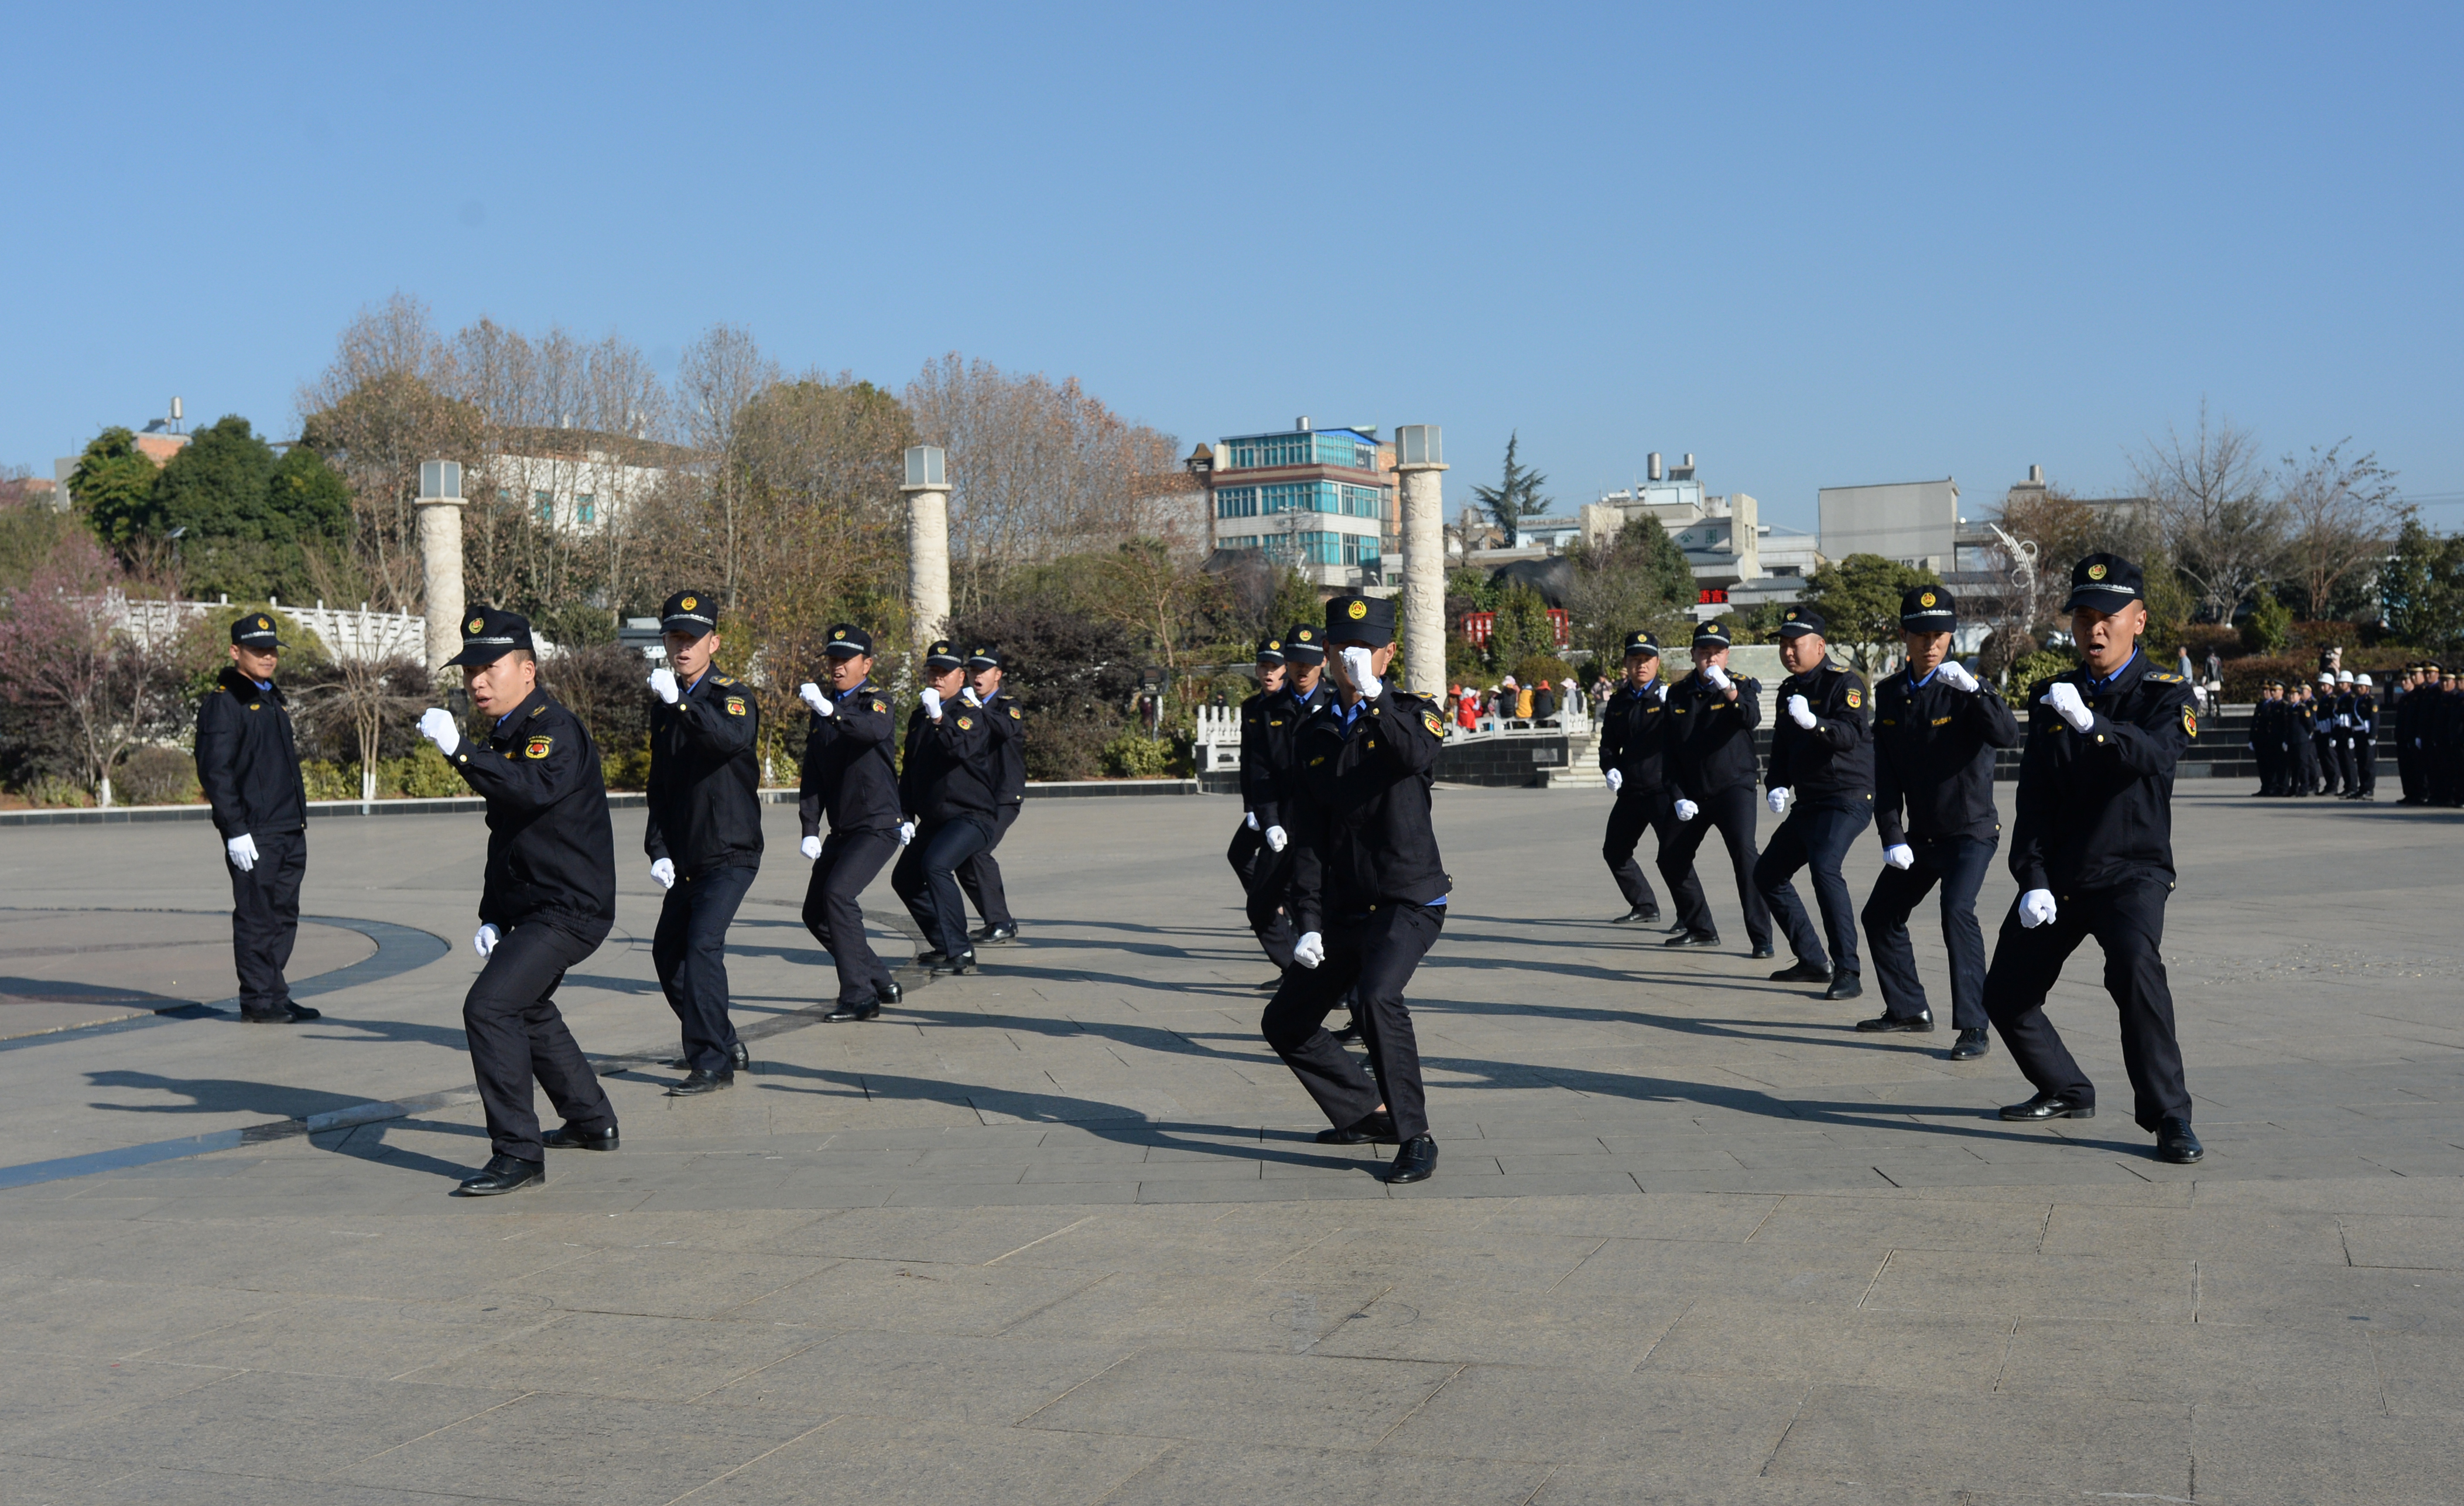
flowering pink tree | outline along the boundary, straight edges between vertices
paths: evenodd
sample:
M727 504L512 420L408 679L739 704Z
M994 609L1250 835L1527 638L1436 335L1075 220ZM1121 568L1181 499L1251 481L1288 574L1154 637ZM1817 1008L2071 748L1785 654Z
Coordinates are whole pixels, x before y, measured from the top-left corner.
M77 753L85 782L101 807L112 805L110 771L129 749L176 726L181 709L177 645L169 635L134 634L128 630L121 568L94 539L80 531L62 538L0 611L0 698L45 716Z

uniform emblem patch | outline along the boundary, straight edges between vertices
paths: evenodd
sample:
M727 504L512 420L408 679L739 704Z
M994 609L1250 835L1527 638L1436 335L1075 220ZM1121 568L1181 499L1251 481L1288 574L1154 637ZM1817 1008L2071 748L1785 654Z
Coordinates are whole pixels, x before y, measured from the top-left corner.
M730 696L725 698L726 709L729 715L740 717L746 715L746 703L742 697Z
M1424 725L1432 736L1442 738L1443 734L1442 723L1434 713L1424 713L1422 719Z
M1008 709L1008 714L1012 720L1022 720L1022 714L1018 708L1013 707Z
M1365 619L1367 612L1366 602L1354 601L1348 607L1348 615L1354 621Z
M889 710L887 703L878 699L871 701L871 710L876 714L887 714Z
M2198 731L2196 711L2187 703L2182 710L2182 724L2187 735L2194 739Z
M538 736L530 739L526 744L523 756L533 760L543 760L549 756L553 740L548 736Z
M972 720L963 716L957 718L957 725L961 730L971 730L973 725Z
M1845 694L1845 702L1851 710L1861 707L1862 692L1855 688L1849 688Z

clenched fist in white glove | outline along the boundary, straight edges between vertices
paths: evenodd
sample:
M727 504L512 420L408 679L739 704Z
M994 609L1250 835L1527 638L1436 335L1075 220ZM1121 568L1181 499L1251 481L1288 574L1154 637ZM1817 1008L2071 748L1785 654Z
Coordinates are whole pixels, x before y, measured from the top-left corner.
M1904 842L1886 847L1884 856L1886 864L1891 868L1903 871L1913 868L1914 856L1912 847Z
M807 835L801 840L800 849L803 855L808 859L817 859L821 854L823 843L819 835Z
M1705 665L1701 672L1703 678L1716 690L1724 693L1730 689L1732 682L1729 675L1718 664Z
M1371 650L1355 647L1345 647L1340 652L1349 678L1353 688L1364 698L1376 698L1382 694L1382 684L1374 672L1374 655Z
M805 682L798 687L798 698L817 716L825 718L834 714L834 702L814 682Z
M1784 815L1792 796L1792 791L1787 786L1771 788L1768 793L1766 802L1774 815Z
M252 872L259 856L258 851L251 833L242 833L228 840L226 846L228 859L233 867L244 873Z
M661 701L671 705L676 704L680 698L678 682L672 671L664 665L653 669L648 678L649 687Z
M461 738L452 714L441 708L430 708L423 712L418 723L418 731L449 758L458 749Z
M1324 946L1321 932L1311 931L1303 935L1294 946L1294 961L1298 965L1312 969L1318 967L1324 961Z
M1280 853L1287 846L1288 840L1286 831L1279 825L1266 827L1264 833L1265 842L1272 853Z
M1244 823L1247 829L1254 831L1262 829L1257 814L1253 811L1244 813Z
M2035 889L2025 893L2019 900L2018 911L2023 929L2033 929L2055 920L2057 913L2056 897L2048 889Z
M912 818L901 823L897 829L900 845L904 847L911 843L917 830L917 823Z
M2076 685L2068 681L2057 681L2040 700L2054 709L2062 720L2076 730L2084 732L2093 724L2094 715Z
M1699 813L1699 807L1693 802L1681 798L1674 803L1674 811L1681 822L1689 822L1696 818Z
M1942 679L1955 689L1962 692L1974 692L1980 688L1980 681L1958 660L1946 660L1940 667L1938 673Z
M1800 694L1790 696L1787 704L1787 713L1793 723L1802 729L1811 730L1816 725L1816 719L1806 697Z
M937 721L942 718L942 698L938 691L928 686L919 694L919 701L929 718Z
M653 861L650 865L650 875L665 889L672 889L676 876L674 865L671 859L663 857Z
M497 926L493 923L483 923L474 934L473 944L477 953L484 958L489 956L498 943L501 934Z
M1608 787L1615 793L1621 792L1623 778L1621 770L1611 768L1604 772L1603 778Z

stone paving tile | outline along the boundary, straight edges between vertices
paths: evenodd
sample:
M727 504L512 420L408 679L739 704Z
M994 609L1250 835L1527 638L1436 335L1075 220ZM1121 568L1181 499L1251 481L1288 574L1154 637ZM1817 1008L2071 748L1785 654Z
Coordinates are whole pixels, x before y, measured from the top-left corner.
M1023 1426L1037 1428L1232 1443L1357 1449L1376 1443L1428 1400L1459 1368L1453 1365L1308 1355L1206 1352L1149 1348L1026 1418Z
M508 1332L492 1344L469 1347L397 1377L425 1384L515 1391L569 1392L657 1402L687 1402L806 1348L825 1336L805 1328L596 1313L568 1313Z
M55 1435L77 1433L99 1420L134 1408L163 1407L185 1393L223 1382L234 1372L204 1366L48 1355L0 1349L0 1451L87 1457L112 1457L109 1453L90 1454L72 1445L54 1445Z
M105 1358L138 1355L286 1306L288 1298L269 1293L171 1284L134 1284L121 1281L67 1280L44 1283L0 1305L0 1350Z
M2452 1429L2403 1417L2319 1416L2298 1408L2202 1406L2195 1409L2189 1448L2197 1468L2200 1497L2258 1506L2378 1506L2390 1502L2452 1503L2464 1498L2455 1436Z
M469 1387L265 1372L214 1372L212 1384L181 1390L125 1410L99 1415L45 1433L39 1446L46 1454L224 1473L245 1473L276 1457L292 1478L320 1478L505 1405L508 1393Z
M1454 1378L1385 1442L1394 1449L1424 1453L1550 1464L1608 1466L1637 1476L1738 1478L1754 1473L1788 1430L1805 1388L1797 1384L1755 1379L1671 1376L1605 1377L1578 1372L1534 1371L1504 1366L1473 1366Z
M1878 1275L1862 1306L2005 1317L2038 1316L2126 1318L2143 1322L2188 1322L2196 1304L2205 1311L2199 1293L2199 1273L2190 1260L2010 1254L1895 1249Z
M2464 1273L2420 1270L2276 1265L2252 1261L2201 1261L2199 1268L2199 1313L2201 1320L2309 1329L2337 1329L2366 1322L2377 1328L2464 1338Z
M1102 1374L1136 1351L1133 1344L1010 1337L990 1340L860 1330L832 1336L700 1398L716 1406L757 1406L809 1414L823 1413L994 1426L1013 1425L1064 1394Z
M2211 1321L2150 1324L2125 1320L2027 1318L2016 1321L1997 1388L2011 1394L2089 1393L2117 1400L2241 1406L2299 1406L2337 1415L2384 1411L2380 1372L2370 1335L2362 1324L2311 1330L2243 1326Z
M1199 1443L1177 1443L1104 1500L1104 1506L1159 1506L1203 1500L1238 1500L1251 1506L1310 1506L1335 1500L1350 1506L1527 1506L1550 1473L1546 1465L1425 1456L1399 1451L1341 1451Z
M653 1247L590 1251L576 1258L505 1283L495 1291L508 1296L536 1296L564 1310L690 1318L713 1317L789 1287L824 1269L830 1257L802 1257Z
M982 1336L997 1334L1102 1279L1102 1271L1007 1265L964 1266L917 1262L846 1260L787 1288L733 1310L728 1317L737 1324L831 1330L872 1329Z
M1380 1284L1344 1284L1309 1279L1305 1271L1285 1281L1228 1276L1125 1272L1112 1273L1003 1331L1006 1338L1069 1338L1197 1348L1306 1353L1389 1290Z
M458 1355L542 1327L557 1317L539 1297L473 1297L445 1302L404 1302L366 1297L304 1296L288 1299L278 1309L149 1350L144 1357L155 1362L381 1380L438 1364Z
M83 1497L101 1506L433 1506L439 1498L434 1495L333 1483L329 1480L286 1479L275 1476L262 1465L256 1472L221 1473L161 1468L126 1473Z
M1903 1391L1989 1392L2003 1369L2012 1325L2008 1320L1925 1313L1862 1312L1836 1307L1776 1309L1764 1300L1712 1296L1693 1300L1641 1361L1641 1372L1767 1378L1811 1384L1888 1385Z
M723 1474L691 1498L737 1506L1078 1506L1100 1501L1111 1506L1140 1470L1174 1447L1167 1440L962 1425L947 1421L900 1421L846 1416Z
M1309 1352L1323 1355L1465 1363L1558 1367L1621 1376L1631 1373L1686 1305L1675 1298L1622 1304L1606 1314L1595 1303L1523 1293L1485 1291L1474 1283L1406 1278L1332 1328Z
M1949 1486L1987 1493L2013 1489L2190 1500L2191 1409L2187 1403L2161 1404L2079 1397L2056 1404L2040 1398L1968 1397L1959 1402L1957 1426L1925 1426L1910 1416L1906 1398L1875 1388L1824 1384L1808 1394L1763 1473L1807 1480L1850 1480L1885 1489Z

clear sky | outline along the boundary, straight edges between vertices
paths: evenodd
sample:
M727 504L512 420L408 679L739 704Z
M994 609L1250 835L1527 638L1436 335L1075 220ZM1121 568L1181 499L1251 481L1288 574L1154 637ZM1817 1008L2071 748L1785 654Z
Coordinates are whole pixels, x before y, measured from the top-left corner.
M1972 516L2031 464L2090 494L2127 484L2126 451L2211 403L2278 451L2354 435L2449 527L2464 521L2464 425L2457 424L2464 9L2450 5L1620 6L242 5L234 7L25 6L3 25L10 67L0 459L43 473L107 423L138 424L182 394L191 425L233 410L288 436L297 389L356 309L401 290L426 299L446 330L484 314L525 331L621 332L662 363L714 321L746 324L786 365L849 370L897 388L944 350L1080 379L1117 410L1192 441L1292 422L1445 425L1449 511L1493 474L1509 430L1567 505L1639 475L1647 451L1698 452L1706 486L1759 497L1766 520L1811 527L1818 486L1956 476Z

